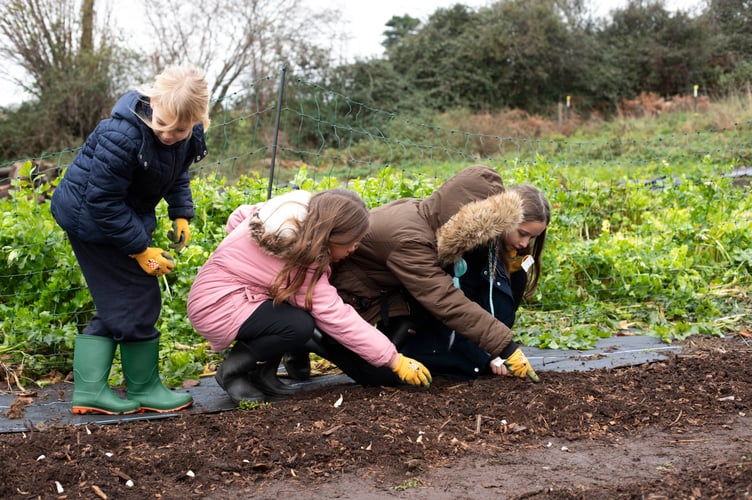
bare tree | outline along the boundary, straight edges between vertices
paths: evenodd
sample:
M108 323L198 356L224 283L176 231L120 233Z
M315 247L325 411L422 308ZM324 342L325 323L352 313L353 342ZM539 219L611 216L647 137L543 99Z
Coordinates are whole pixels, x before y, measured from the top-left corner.
M124 50L115 42L114 32L106 26L110 16L106 10L103 16L96 16L95 0L0 0L3 14L0 18L0 54L6 63L20 67L24 72L11 80L33 98L24 105L24 120L31 122L26 131L17 131L9 144L20 144L17 150L3 148L3 155L23 154L67 146L86 136L112 105L114 94L122 88L130 62Z
M27 72L31 79L18 78L15 82L27 92L37 95L46 89L53 73L62 72L71 65L77 49L78 40L74 39L74 27L77 14L72 1L28 0L4 0L2 4L3 15L0 19L0 34L2 38L0 45L0 53L8 60L17 64Z
M212 97L216 104L214 111L242 84L249 84L277 73L284 63L302 71L315 71L327 68L332 60L332 43L338 38L333 34L338 12L331 10L311 12L303 7L301 0L208 0L198 3L181 0L167 0L159 2L143 2L156 39L153 61L155 73L170 64L189 62L203 67L213 80Z

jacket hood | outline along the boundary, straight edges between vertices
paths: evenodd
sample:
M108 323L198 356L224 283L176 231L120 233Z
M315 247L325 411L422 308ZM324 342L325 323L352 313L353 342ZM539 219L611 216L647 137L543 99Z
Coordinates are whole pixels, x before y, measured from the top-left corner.
M274 255L281 255L285 249L291 245L297 237L300 225L307 217L309 203L312 195L309 191L295 190L275 197L261 204L259 209L251 218L250 225L251 235L265 252Z
M131 90L122 95L117 101L114 106L111 113L111 117L117 119L123 119L132 123L143 123L137 115L141 115L146 117L150 116L149 99L141 94L137 91Z
M487 244L513 229L522 222L522 201L518 194L512 191L506 191L481 200L474 201L463 206L444 224L437 230L437 248L439 264L443 267L453 263L465 253Z
M310 192L299 190L295 190L275 197L263 203L258 212L259 217L263 223L265 233L278 233L280 237L286 238L295 236L297 232L298 222L302 222L306 218L311 196Z
M482 200L504 191L503 181L496 171L486 166L477 165L463 169L438 187L433 193L420 202L419 209L434 232L442 226L458 212L462 206L473 201Z

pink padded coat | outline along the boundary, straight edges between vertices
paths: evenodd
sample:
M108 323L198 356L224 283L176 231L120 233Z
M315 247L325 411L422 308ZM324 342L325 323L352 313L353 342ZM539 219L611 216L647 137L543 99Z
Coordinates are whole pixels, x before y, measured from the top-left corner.
M200 270L190 290L187 305L188 317L193 326L210 344L215 351L223 350L233 342L241 326L261 303L271 299L268 289L283 266L283 260L264 252L251 238L248 225L249 217L260 208L260 205L244 205L235 210L228 219L226 230L228 234ZM333 286L329 283L330 269L315 284L311 314L319 329L375 366L385 366L396 354L395 346L380 331L366 321L349 305L344 303ZM288 301L298 307L304 303L312 271L310 271L305 282L297 294Z

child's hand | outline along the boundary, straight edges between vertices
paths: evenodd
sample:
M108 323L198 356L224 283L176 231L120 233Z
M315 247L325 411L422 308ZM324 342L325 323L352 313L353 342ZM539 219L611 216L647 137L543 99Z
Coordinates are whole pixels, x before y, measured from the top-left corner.
M172 225L173 229L167 232L168 239L173 242L168 246L178 253L186 246L190 239L191 235L188 220L183 218L178 218L173 221Z
M174 259L170 253L159 248L151 247L138 254L129 255L135 259L146 273L153 276L161 276L169 273L174 269L175 265Z
M429 370L422 363L398 353L397 356L397 363L391 368L402 381L412 385L417 385L425 387L429 387L432 380Z
M539 382L540 380L521 349L517 348L506 360L501 360L506 368L516 377L525 378L529 378L534 382Z
M540 382L540 379L533 369L522 350L518 347L506 360L499 357L494 358L491 362L491 371L497 375L513 375L517 377L523 378L527 377L534 382Z

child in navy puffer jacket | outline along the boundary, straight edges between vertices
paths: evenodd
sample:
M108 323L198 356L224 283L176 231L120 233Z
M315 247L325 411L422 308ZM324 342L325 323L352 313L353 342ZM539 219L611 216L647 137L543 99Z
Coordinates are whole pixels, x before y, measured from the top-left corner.
M174 259L168 251L151 246L152 234L156 227L155 207L164 198L174 229L167 234L174 243L169 246L179 253L191 237L188 222L194 215L188 167L207 156L204 131L208 124L209 87L202 72L192 66L168 68L159 75L151 86L125 93L115 105L109 118L102 120L90 135L65 173L52 198L51 211L57 222L66 232L93 298L96 311L81 335L76 336L74 355L74 388L72 411L78 413L126 414L141 411L171 412L192 405L192 395L171 391L163 386L159 376L159 332L155 327L161 308L161 292L157 278L174 270ZM128 392L127 399L118 398L108 385L108 376L118 343Z

